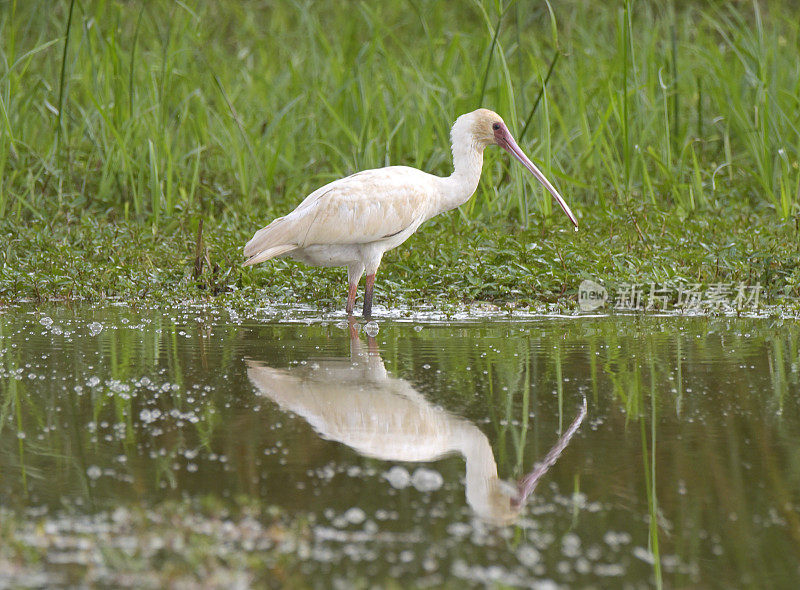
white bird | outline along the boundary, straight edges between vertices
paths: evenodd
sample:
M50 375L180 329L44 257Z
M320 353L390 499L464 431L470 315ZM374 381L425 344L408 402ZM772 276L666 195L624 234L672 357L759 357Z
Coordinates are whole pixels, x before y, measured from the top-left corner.
M491 445L485 434L471 422L431 403L406 380L391 376L386 370L374 338L369 338L370 351L364 351L361 341L351 326L351 358L316 359L302 366L285 369L272 368L248 359L248 377L261 394L275 401L282 410L291 412L303 418L324 438L346 444L361 455L385 461L430 462L452 454L461 454L465 461L465 494L468 503L479 517L496 524L508 524L518 516L540 479L554 465L587 414L585 401L578 415L543 459L515 485L500 479Z
M371 314L375 275L384 253L404 242L428 219L457 207L469 200L476 190L481 174L484 148L493 144L501 146L533 173L555 199L577 229L578 221L560 194L519 147L501 117L488 109L479 109L459 117L452 127L451 137L454 171L449 177L441 177L403 166L393 166L363 171L327 184L307 196L293 212L276 219L256 233L244 248L245 267L278 257L287 256L312 266L348 266L349 288L346 308L348 315L352 314L359 280L366 270L363 316L368 318Z

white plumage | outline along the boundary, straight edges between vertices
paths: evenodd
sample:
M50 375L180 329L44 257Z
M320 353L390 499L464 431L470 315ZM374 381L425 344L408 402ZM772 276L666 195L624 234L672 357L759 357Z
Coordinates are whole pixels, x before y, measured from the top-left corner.
M306 197L295 210L259 230L245 246L246 266L281 256L287 256L313 266L348 266L349 286L347 313L352 313L358 282L363 273L367 274L363 314L366 318L370 315L375 274L385 251L402 244L425 220L465 203L476 190L482 169L484 147L493 144L500 145L526 166L551 193L577 228L577 220L556 190L519 148L499 115L484 108L458 117L451 131L454 171L449 177L438 177L410 167L396 166L363 171L325 185Z
M500 479L491 444L483 432L471 422L432 404L407 381L390 375L386 370L374 338L370 338L370 351L365 349L351 325L351 358L319 358L302 366L285 369L272 368L248 359L248 377L259 393L273 400L285 411L289 411L305 419L322 437L348 445L362 455L385 461L430 462L452 454L463 455L465 466L466 501L481 518L501 525L514 520L541 478L556 461L578 428L586 412L585 405L579 415L542 461L515 486Z

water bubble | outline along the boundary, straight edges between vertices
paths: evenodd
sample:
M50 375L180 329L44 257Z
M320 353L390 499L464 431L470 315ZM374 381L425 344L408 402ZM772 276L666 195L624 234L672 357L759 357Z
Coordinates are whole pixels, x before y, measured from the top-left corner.
M414 473L411 479L412 484L418 491L425 492L438 490L443 484L443 476L437 471L420 467Z
M48 521L43 524L43 529L46 534L52 536L58 534L59 530L58 525L54 522Z
M591 565L587 559L583 557L581 557L576 560L575 565L575 571L579 573L584 575L589 573L591 569Z
M40 324L45 327L50 327L53 323L53 319L47 316L43 316L39 321Z
M455 537L465 537L472 532L472 528L469 524L462 522L454 522L447 526L447 532L451 535Z
M527 567L532 567L539 563L541 559L541 554L536 548L531 545L522 545L517 552L517 557L520 562Z
M364 326L363 330L368 336L373 337L377 335L379 331L379 326L377 322L373 320L369 322Z
M343 516L344 516L345 520L352 524L358 524L362 523L366 519L366 515L364 511L357 507L352 507L345 512Z
M604 542L608 545L614 550L618 550L621 545L629 543L631 540L630 534L623 532L607 531L603 538Z
M95 465L87 467L87 475L91 480L97 480L102 474L101 468Z
M411 481L411 477L406 469L400 466L394 466L385 473L384 477L394 489L402 489L408 486Z
M567 557L577 557L580 553L581 542L579 537L574 533L567 533L562 539L562 553Z
M632 552L634 556L646 563L652 565L655 563L655 558L654 554L647 549L643 547L638 546L633 548Z
M139 412L139 417L141 421L147 424L151 423L157 420L161 417L161 411L158 409L147 410L149 409L144 409Z
M616 577L624 575L626 569L620 564L597 564L594 569L594 574L598 576L607 577Z
M413 329L415 332L419 332L424 328L420 325L415 325L413 328Z
M97 321L93 322L88 326L91 336L95 336L99 334L103 329L103 325Z

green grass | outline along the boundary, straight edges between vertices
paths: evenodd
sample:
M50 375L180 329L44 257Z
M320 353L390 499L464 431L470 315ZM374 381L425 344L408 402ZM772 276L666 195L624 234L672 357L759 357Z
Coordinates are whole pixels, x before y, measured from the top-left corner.
M285 262L271 265L274 270L240 272L238 249L261 224L290 209L318 185L360 169L402 163L443 175L451 171L448 130L457 115L483 105L499 112L583 219L581 234L553 234L549 228L567 226L548 196L498 150L487 150L484 178L473 200L390 258L404 266L386 276L408 300L433 294L464 299L549 300L554 292L575 295L577 275L656 282L671 269L686 268L684 279L717 273L700 246L723 249L734 267L748 266L753 247L770 249L756 266L771 267L774 293L798 296L797 237L800 192L800 29L792 3L674 4L631 2L607 7L587 2L536 3L477 0L471 3L409 2L378 6L366 3L64 2L1 0L0 5L0 215L5 242L0 255L0 298L55 297L169 290L186 273L185 252L202 218L221 283L285 291ZM436 248L434 260L444 266L471 254L466 235L485 242L485 264L500 265L534 241L560 254L528 267L521 287L513 269L485 269L462 263L465 277L426 269L433 242L453 245ZM694 259L679 261L662 237L690 231ZM654 256L660 251L662 259L623 262L636 270L608 275L616 257ZM46 260L59 254L79 259L119 258L119 270L97 260L92 270L75 260ZM297 270L290 275L329 280L331 272ZM650 228L634 240L629 237L629 225ZM615 244L604 236L618 232L625 237ZM322 285L316 289L331 300L334 291ZM610 246L604 256L584 249ZM665 267L640 275L653 262Z
M667 285L690 282L708 286L719 283L762 285L761 303L794 305L800 292L800 250L794 222L777 222L770 213L730 209L718 217L695 215L677 224L673 215L643 205L630 213L621 206L611 206L604 210L589 210L584 219L584 231L554 228L536 216L525 230L515 223L458 221L455 214L434 219L405 244L385 255L376 286L378 304L416 307L424 303L444 307L482 300L509 307L555 305L560 310L576 308L577 286L584 279L600 280L614 293L627 283ZM151 232L151 226L104 217L60 215L49 221L37 220L20 227L9 221L0 222L4 265L0 266L0 302L58 299L149 301L164 302L212 297L233 305L250 306L265 298L274 302L310 304L341 310L346 294L346 272L341 269L310 268L292 261L277 260L253 269L241 267L241 245L249 236L250 229L236 221L204 225L201 243L202 273L196 276L197 227L188 219L177 218L168 231Z

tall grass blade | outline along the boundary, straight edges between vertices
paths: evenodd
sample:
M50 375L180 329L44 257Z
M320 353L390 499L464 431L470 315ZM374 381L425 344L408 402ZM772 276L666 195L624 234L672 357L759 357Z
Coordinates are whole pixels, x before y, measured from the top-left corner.
M71 0L69 6L68 15L65 32L59 80L59 86L56 133L56 154L60 156L60 151L62 140L63 128L64 94L66 74L66 64L71 34L71 26L73 15L75 0Z

